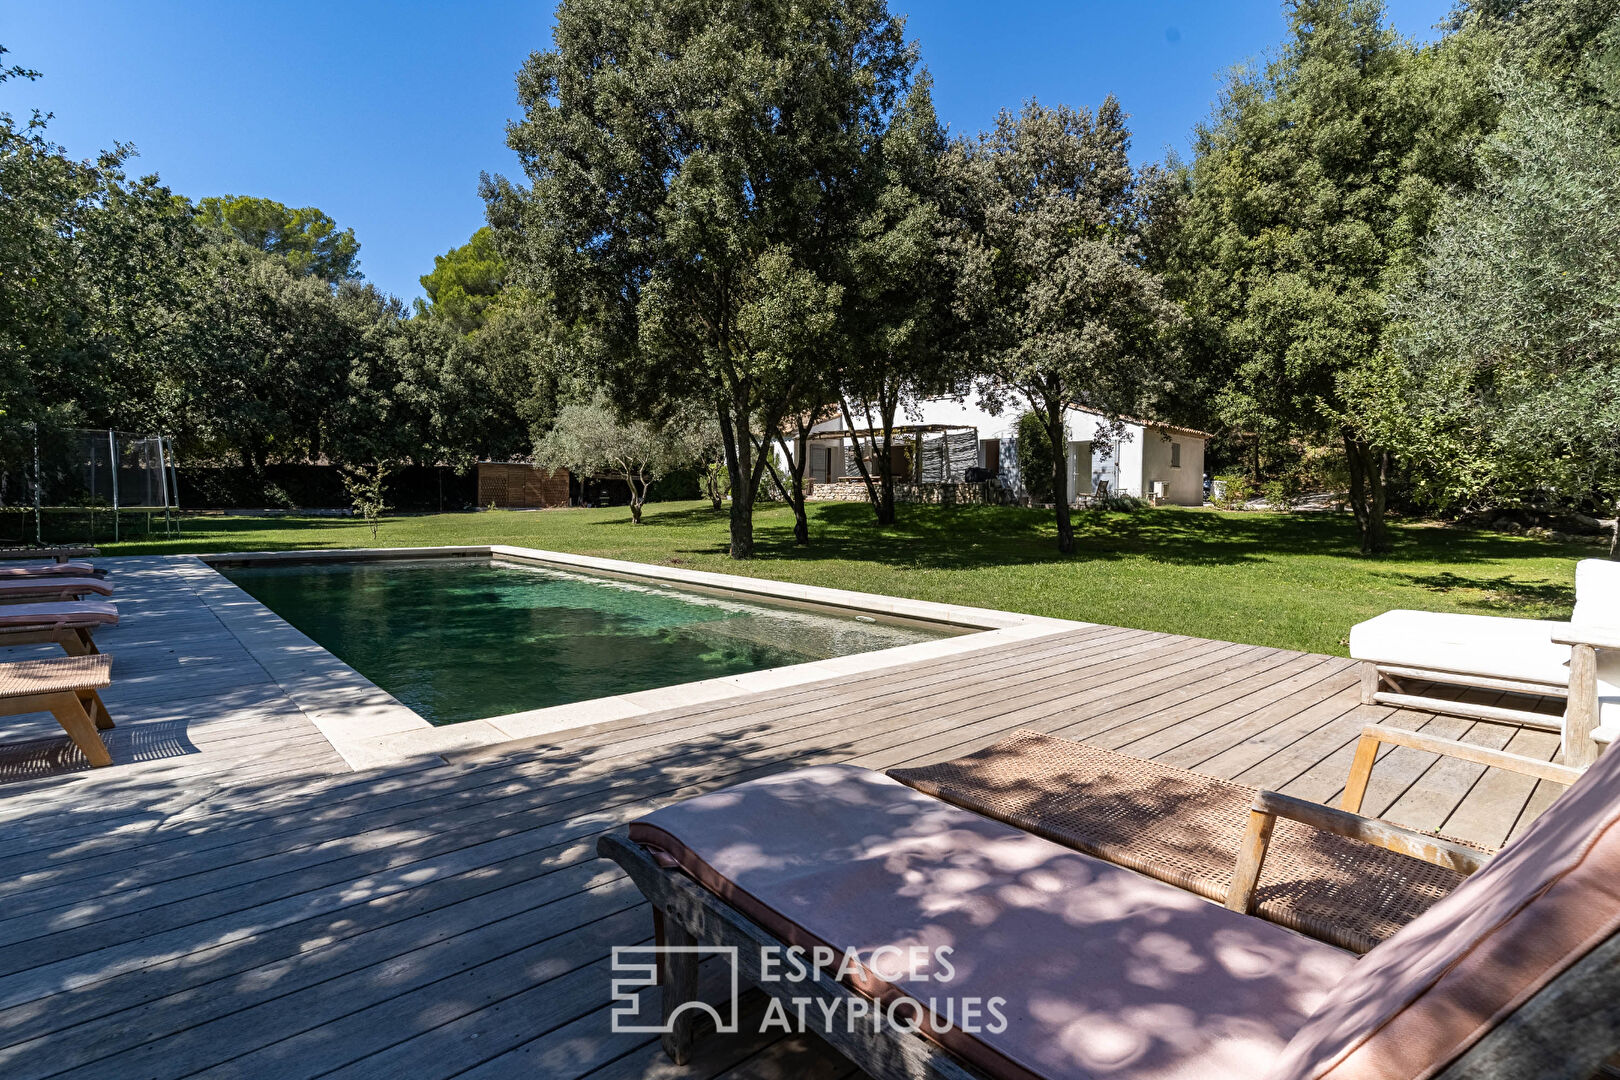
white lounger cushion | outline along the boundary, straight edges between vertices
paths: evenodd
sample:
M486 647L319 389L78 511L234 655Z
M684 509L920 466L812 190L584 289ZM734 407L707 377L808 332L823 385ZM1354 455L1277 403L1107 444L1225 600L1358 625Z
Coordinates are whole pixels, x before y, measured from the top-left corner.
M1589 559L1578 562L1576 570L1576 601L1571 622L1576 625L1620 626L1620 562L1598 559Z
M1353 659L1385 664L1567 686L1570 647L1553 643L1551 634L1568 628L1559 622L1449 613L1392 610L1351 628L1349 651Z
M1576 567L1576 602L1571 623L1476 615L1398 610L1390 611L1351 628L1350 653L1353 659L1391 665L1567 686L1570 647L1553 643L1551 634L1570 625L1620 626L1620 562L1598 559L1581 560ZM1599 730L1594 735L1601 742L1612 742L1620 728L1620 652L1600 651L1598 655Z

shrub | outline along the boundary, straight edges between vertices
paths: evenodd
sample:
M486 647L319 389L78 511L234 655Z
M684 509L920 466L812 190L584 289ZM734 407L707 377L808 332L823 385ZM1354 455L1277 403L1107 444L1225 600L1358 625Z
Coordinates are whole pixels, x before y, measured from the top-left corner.
M1266 482L1263 487L1263 495L1270 509L1281 512L1288 512L1294 509L1298 503L1301 493L1299 473L1291 471L1279 477Z
M1239 476L1222 478L1223 490L1219 498L1213 500L1214 505L1221 509L1230 510L1242 509L1250 499L1254 497L1254 488L1246 478Z
M1018 422L1016 452L1018 470L1024 486L1034 501L1047 502L1053 499L1052 483L1055 455L1044 424L1039 415L1031 411L1021 415Z

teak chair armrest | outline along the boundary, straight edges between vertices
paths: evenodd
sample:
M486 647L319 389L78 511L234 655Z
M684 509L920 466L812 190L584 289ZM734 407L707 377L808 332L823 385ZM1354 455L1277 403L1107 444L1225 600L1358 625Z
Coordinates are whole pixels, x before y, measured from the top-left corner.
M1573 783L1583 770L1566 765L1380 724L1369 724L1363 728L1347 782L1341 809L1352 814L1359 813L1381 743L1403 746L1490 767L1499 768L1565 785Z
M1250 823L1241 848L1225 907L1244 914L1253 914L1254 899L1276 818L1282 817L1298 821L1319 830L1367 843L1468 875L1483 867L1490 857L1482 851L1390 823L1265 790L1258 792L1252 805Z
M1554 643L1574 646L1581 645L1603 649L1620 649L1620 627L1583 624L1563 624L1552 632L1551 639Z

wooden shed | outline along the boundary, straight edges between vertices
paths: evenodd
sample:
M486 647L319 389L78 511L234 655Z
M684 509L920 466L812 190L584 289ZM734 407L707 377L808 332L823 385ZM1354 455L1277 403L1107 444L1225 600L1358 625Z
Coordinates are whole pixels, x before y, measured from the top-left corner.
M548 470L528 463L482 461L477 464L478 506L527 509L551 507L566 507L570 505L570 472L565 469Z

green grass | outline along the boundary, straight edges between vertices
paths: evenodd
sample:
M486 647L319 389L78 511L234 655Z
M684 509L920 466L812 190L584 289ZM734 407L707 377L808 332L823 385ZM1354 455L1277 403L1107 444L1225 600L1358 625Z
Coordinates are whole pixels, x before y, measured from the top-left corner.
M791 513L778 505L756 513L757 558L741 563L726 558L727 521L703 502L649 505L643 526L633 527L624 508L530 512L491 511L385 519L375 544L366 525L346 518L186 518L180 540L100 545L106 554L505 543L1039 614L1279 647L1342 654L1353 623L1395 607L1567 619L1572 605L1574 561L1603 549L1424 524L1397 525L1392 554L1371 560L1357 555L1353 523L1347 515L1234 513L1168 507L1131 513L1078 513L1079 554L1065 559L1056 553L1051 512L1001 507L902 507L899 524L879 530L865 504L812 504L810 548L793 547Z

